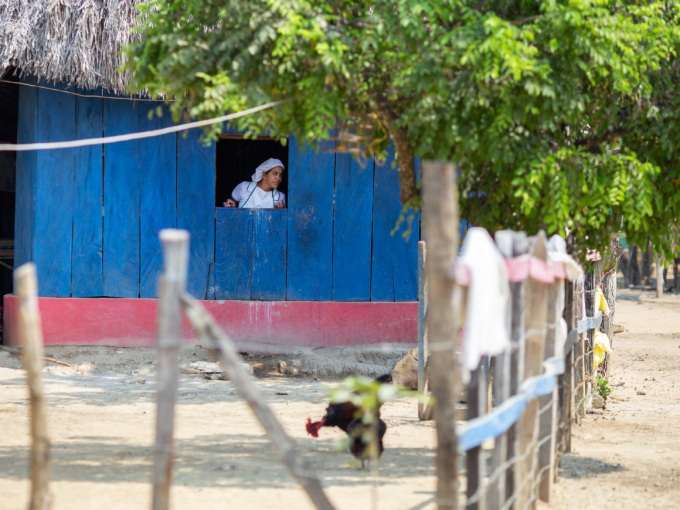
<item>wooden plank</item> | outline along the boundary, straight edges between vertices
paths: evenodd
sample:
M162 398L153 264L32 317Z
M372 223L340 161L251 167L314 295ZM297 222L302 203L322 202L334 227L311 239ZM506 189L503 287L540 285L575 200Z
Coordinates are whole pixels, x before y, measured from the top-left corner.
M525 318L527 332L525 343L523 381L541 374L545 346L547 311L546 303L548 286L529 277L525 283ZM517 467L519 484L517 488L518 493L517 504L518 508L535 508L536 504L535 489L537 444L538 436L539 400L535 399L528 403L518 423L519 443L518 455L520 456ZM546 239L542 230L534 239L529 254L543 261L547 259Z
M510 283L510 329L511 339L518 347L511 350L504 365L509 373L502 375L503 378L508 380L508 386L504 393L508 398L519 393L519 385L522 379L524 363L523 359L524 351L524 323L523 282ZM499 249L505 258L516 257L527 253L527 238L524 232L503 231L496 234L496 242ZM496 508L502 508L510 498L515 498L515 488L519 486L517 463L513 463L499 478L505 478L498 483L499 490L498 499L500 503ZM505 459L512 459L516 457L519 446L518 424L513 424L504 435L506 444ZM509 508L517 508L516 500ZM491 500L489 504L493 505L495 501ZM502 458L502 452L497 455Z
M286 294L286 256L287 234L287 210L253 210L252 247L252 278L251 299L273 301L285 300Z
M413 231L407 241L401 236L406 229L406 225L402 224L397 232L392 235L402 209L399 199L398 169L392 167L394 160L394 151L390 149L386 160L382 165L376 161L374 183L373 214L371 294L371 301L408 301L417 299L417 250L419 214L413 219Z
M139 140L104 145L104 214L103 239L104 243L103 274L104 295L111 297L139 297L140 239L139 231L140 173ZM104 93L103 107L104 135L109 136L137 132L139 127L139 117L140 103L122 99Z
M163 136L140 140L139 146L142 169L140 173L140 297L156 297L158 281L163 269L161 246L158 240L159 231L164 228L175 228L177 224L176 209L177 182L176 161L177 134L169 134ZM159 102L145 102L140 104L139 113L139 125L141 131L164 128L173 124L169 109ZM156 108L161 108L162 117L157 117ZM150 120L149 113L154 114Z
M71 274L72 238L74 207L74 161L75 153L73 149L37 151L35 200L37 209L35 219L34 260L37 268L40 294L44 296L67 297L71 295ZM62 83L52 86L57 90L38 89L37 137L40 142L54 142L76 139L75 121L75 96L61 91L67 89Z
M35 211L36 206L35 195L35 186L37 159L37 151L21 151L16 153L16 187L15 210L15 240L14 267L18 267L29 261L33 261L34 255ZM38 97L36 88L28 86L19 86L19 97L17 139L19 143L33 143L37 141L37 117ZM35 78L30 77L21 79L22 83L35 84Z
M215 270L215 299L251 299L251 282L253 219L253 210L239 209L217 208L217 213Z
M575 422L579 424L585 415L585 338L586 334L584 332L579 334L579 340L576 344L574 350L574 381L575 403ZM584 281L582 279L576 282L575 291L575 303L577 322L581 321L585 318L584 297Z
M332 300L337 301L369 301L371 284L371 259L374 159L367 161L363 167L349 154L336 154L334 222L333 229L333 277Z
M554 477L557 431L557 419L558 389L557 384L551 394L540 397L539 404L541 412L539 418L540 423L539 428L538 474L539 478L538 495L541 501L549 502ZM556 355L563 356L563 351L555 353L556 328L561 316L561 310L557 311L558 298L558 294L563 291L563 280L558 279L548 287L547 314L547 329L545 342L544 361Z
M103 145L74 148L75 165L73 233L72 274L72 297L91 297L104 295L103 286L103 234L102 230L103 184ZM103 99L99 97L76 97L76 138L83 139L101 137L102 131ZM78 89L78 93L90 95L101 94L101 90L89 91Z
M466 495L469 501L464 507L471 510L486 509L487 495L484 488L485 469L482 446L480 446L469 449L466 453L466 464L467 484ZM487 387L487 374L482 365L486 362L482 360L479 366L470 374L470 381L467 388L467 400L468 404L467 417L468 421L486 414ZM474 501L470 500L474 497Z
M312 300L321 301L330 300L332 295L333 217L333 199L335 154L331 153L313 152L308 146L305 150L298 145L297 139L291 136L289 140L289 182L288 247L287 288L286 300Z
M187 292L198 299L204 299L212 265L215 261L215 144L211 141L206 147L200 139L203 132L197 128L184 133L179 133L177 140L178 147L177 178L177 227L188 230L191 235L189 269L187 284Z

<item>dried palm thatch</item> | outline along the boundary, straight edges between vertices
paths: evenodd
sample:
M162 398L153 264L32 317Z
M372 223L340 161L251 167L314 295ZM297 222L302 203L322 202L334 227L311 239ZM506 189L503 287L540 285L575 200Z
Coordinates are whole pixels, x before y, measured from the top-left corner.
M137 36L132 31L138 13L137 6L144 0L0 0L0 76L7 68L14 67L20 76L31 75L47 81L59 81L87 89L100 87L123 94L129 81L129 74L118 71L123 61L121 54L122 48Z

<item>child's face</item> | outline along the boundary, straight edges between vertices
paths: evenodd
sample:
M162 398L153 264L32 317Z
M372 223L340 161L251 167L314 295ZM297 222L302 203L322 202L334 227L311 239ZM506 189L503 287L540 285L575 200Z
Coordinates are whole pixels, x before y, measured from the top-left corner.
M283 169L280 165L271 169L270 171L263 173L262 179L264 184L268 187L275 189L280 185L282 179Z

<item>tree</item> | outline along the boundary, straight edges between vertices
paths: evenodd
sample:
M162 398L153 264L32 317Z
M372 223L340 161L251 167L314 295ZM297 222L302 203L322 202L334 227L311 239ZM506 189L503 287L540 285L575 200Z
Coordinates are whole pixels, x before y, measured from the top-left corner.
M292 131L300 140L315 143L335 133L339 149L381 155L392 140L398 157L402 204L416 207L419 202L415 167L417 158L455 161L459 166L461 216L490 230L510 228L575 235L578 247L605 248L611 233L624 227L631 242L641 242L648 236L670 256L680 204L680 170L676 148L680 142L680 100L674 85L680 77L677 54L680 32L678 3L593 0L550 1L432 0L154 0L142 8L140 40L128 49L128 66L134 74L132 89L175 98L173 114L206 118L272 101L283 101L274 108L239 120L237 126L254 135L267 131L282 137Z

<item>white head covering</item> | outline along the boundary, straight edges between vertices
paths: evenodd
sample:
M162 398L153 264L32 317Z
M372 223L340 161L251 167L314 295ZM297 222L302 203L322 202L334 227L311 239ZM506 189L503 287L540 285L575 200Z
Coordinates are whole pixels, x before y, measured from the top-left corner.
M283 170L285 167L281 161L274 158L270 158L256 168L255 172L252 176L252 182L259 182L262 178L262 174L278 166L282 167Z

